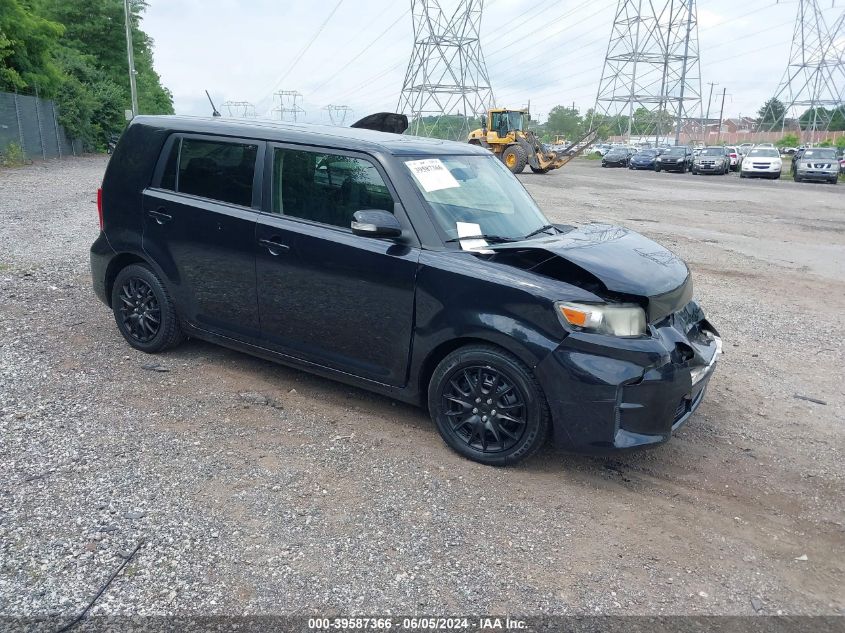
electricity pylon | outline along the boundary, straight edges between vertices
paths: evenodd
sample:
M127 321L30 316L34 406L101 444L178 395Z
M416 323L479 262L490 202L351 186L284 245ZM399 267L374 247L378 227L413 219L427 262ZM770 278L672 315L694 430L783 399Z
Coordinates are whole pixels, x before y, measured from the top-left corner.
M653 137L657 143L673 135L678 143L683 123L701 108L701 84L698 41L697 8L695 0L619 0L606 55L592 122L596 126L603 118L615 133L628 139L632 136Z
M816 142L821 134L828 131L832 120L839 109L839 116L845 119L845 9L829 29L817 0L799 0L792 46L786 71L775 95L760 122L759 128L765 131L776 129L785 130L787 117L797 120L801 129L809 133L809 142ZM783 116L771 112L772 105L779 102L785 106Z
M484 0L459 0L452 14L443 11L438 0L411 0L414 36L414 46L407 69L398 105L398 111L408 115L410 120L409 130L414 134L465 140L469 131L493 104L493 94L481 47L480 30Z
M221 104L221 108L226 110L228 117L235 118L255 118L256 114L255 105L250 102L244 101L226 101Z
M298 103L302 96L298 91L292 90L281 90L273 93L274 103L277 103L271 111L279 121L297 122L298 118L305 116L306 112Z
M352 119L353 117L353 110L349 107L345 105L333 105L329 104L324 108L328 113L331 124L337 126L341 126L345 125L347 118Z

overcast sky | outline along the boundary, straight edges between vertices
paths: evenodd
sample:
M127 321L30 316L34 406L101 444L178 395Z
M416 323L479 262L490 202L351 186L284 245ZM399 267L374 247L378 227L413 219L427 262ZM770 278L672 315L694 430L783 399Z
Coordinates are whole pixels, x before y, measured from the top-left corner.
M173 95L177 114L210 114L204 90L208 89L218 105L227 100L253 102L259 115L268 115L273 105L272 92L280 89L300 91L309 122L328 122L327 104L348 105L357 118L376 111L395 111L413 41L410 0L324 0L320 2L294 2L287 0L151 0L142 26L155 41L156 68ZM543 118L555 104L576 104L582 112L594 104L617 0L487 0L482 21L482 45L497 105L519 108L530 100L532 112ZM722 88L727 88L725 116L753 115L775 91L786 67L798 3L786 0L707 0L698 11L703 96L706 103L710 82L716 82L710 117L718 116ZM830 25L843 10L841 0L836 9L826 9L825 16ZM440 0L444 9L456 6L458 0Z

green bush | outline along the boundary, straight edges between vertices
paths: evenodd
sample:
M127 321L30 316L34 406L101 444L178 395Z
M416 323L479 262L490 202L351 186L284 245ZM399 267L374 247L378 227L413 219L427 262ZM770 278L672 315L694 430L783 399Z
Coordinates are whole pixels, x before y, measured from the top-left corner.
M777 141L776 145L780 147L795 147L799 146L800 142L799 137L795 134L785 134L781 139Z
M19 166L24 165L26 161L24 153L21 147L18 143L13 142L8 145L3 153L0 153L0 165L6 167Z

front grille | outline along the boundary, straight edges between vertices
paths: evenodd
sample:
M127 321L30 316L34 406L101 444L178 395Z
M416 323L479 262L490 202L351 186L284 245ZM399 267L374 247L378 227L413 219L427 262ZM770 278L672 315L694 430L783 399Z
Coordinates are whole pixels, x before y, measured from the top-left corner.
M753 168L758 169L767 169L771 167L771 163L753 163Z

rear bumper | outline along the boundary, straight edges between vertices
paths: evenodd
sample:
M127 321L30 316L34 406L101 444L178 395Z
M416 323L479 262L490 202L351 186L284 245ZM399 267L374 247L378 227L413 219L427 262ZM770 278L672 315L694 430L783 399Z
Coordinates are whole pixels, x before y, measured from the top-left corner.
M90 264L93 290L96 296L105 304L110 306L110 299L107 294L107 278L109 265L116 253L109 243L103 231L93 243L90 252Z
M545 392L551 413L555 446L571 451L595 453L660 444L670 439L672 432L687 422L701 403L721 352L721 340L694 301L652 328L652 337L640 339L622 339L574 332L552 353L537 366L535 373Z

